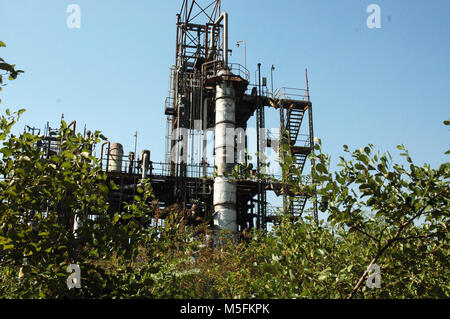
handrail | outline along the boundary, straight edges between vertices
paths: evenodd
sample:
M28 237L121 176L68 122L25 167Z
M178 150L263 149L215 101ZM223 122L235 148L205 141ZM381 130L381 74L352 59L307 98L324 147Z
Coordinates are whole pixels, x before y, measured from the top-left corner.
M230 71L235 75L237 75L243 78L247 81L249 80L249 71L245 67L238 63L231 63L229 64L228 64ZM238 73L235 73L236 71ZM233 72L234 70L235 72Z
M202 69L203 81L206 81L208 78L216 76L219 70L223 68L224 63L219 60L216 60L212 61L206 62L202 64ZM236 75L241 77L247 81L249 80L249 71L245 67L238 63L229 63L227 66L228 70L234 75Z
M273 95L274 97L279 98L289 99L293 100L299 97L303 100L308 100L308 90L304 89L287 87L280 87Z
M162 162L154 162L150 161L149 166L151 177L169 177L172 175L164 168L169 164ZM203 165L199 164L175 164L180 166L183 165L186 169L186 177L191 178L195 178L202 179L204 178L202 170ZM130 161L128 155L117 155L117 157L122 157L122 164L120 172L114 172L116 173L129 174L129 170L130 165L134 165L135 168L142 169L141 165L136 165L140 162L137 160ZM271 171L265 173L266 179L269 182L280 182L282 179L282 175L279 171L275 172L269 172ZM207 165L207 174L206 179L212 179L214 175L215 169L214 165ZM300 179L304 183L309 183L311 180L311 176L303 175L295 177ZM100 167L102 167L102 162L109 159L104 154L105 158L101 158ZM245 180L255 180L256 177L251 177ZM105 172L108 172L109 168L107 166ZM105 142L102 146L104 149L104 145L109 143Z

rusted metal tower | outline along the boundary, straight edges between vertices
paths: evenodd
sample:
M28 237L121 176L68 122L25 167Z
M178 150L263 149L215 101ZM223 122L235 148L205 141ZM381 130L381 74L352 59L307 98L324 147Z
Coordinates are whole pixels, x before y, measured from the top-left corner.
M178 178L175 197L179 198L184 206L186 202L188 169L187 164L202 166L202 176L206 175L207 160L204 154L204 148L196 144L199 135L203 136L211 121L213 113L208 109L208 105L203 95L202 74L202 66L208 61L218 60L218 51L222 45L219 37L220 29L213 27L216 20L221 13L221 7L220 0L214 1L205 6L194 0L184 0L181 9L177 16L177 24L175 58L175 65L170 68L169 81L169 91L165 106L165 112L167 119L166 162L171 164L166 167L170 175ZM193 149L197 150L197 159L192 153ZM197 171L196 177L200 177Z
M312 105L309 96L309 89L304 90L283 88L269 94L261 84L261 74L259 65L258 79L254 85L252 94L246 94L249 84L249 72L243 66L228 63L228 18L226 13L222 13L220 0L209 2L193 0L184 0L177 18L175 65L170 68L169 85L169 94L165 104L165 113L167 117L166 157L167 167L167 174L177 179L174 188L174 199L184 207L190 207L188 198L203 202L205 211L218 204L200 196L217 191L218 183L211 184L208 180L208 168L216 167L220 172L231 173L230 164L226 169L217 164L221 155L216 153L214 164L207 157L206 143L208 131L214 131L216 135L224 129L229 128L246 130L249 117L256 114L257 152L264 153L271 143L267 143L268 138L265 127L265 106L281 108L280 127L287 132L289 137L286 141L294 158L294 164L302 171L313 143ZM259 177L250 187L256 198L237 200L236 204L249 201L238 210L237 219L244 225L265 228L268 221L273 221L274 215L267 212L267 199L268 181ZM224 82L224 75L232 85L235 106L232 119L223 119L229 126L220 127L223 123L217 122L217 90L221 90L217 84ZM304 209L307 198L301 195L294 196L286 190L283 194L284 205L294 216L299 216ZM309 135L300 135L304 115L309 109ZM262 164L259 155L257 161L257 169L261 170ZM236 157L231 166L237 164Z
M313 131L312 108L308 85L306 89L281 88L270 93L261 77L261 65L258 65L258 75L252 85L249 81L249 71L241 65L229 62L228 31L228 14L221 11L221 1L183 0L181 9L177 16L176 27L175 64L170 68L168 94L164 107L167 125L164 163L151 162L149 151L143 151L139 157L132 152L120 162L122 169L118 168L118 161L112 166L108 163L118 156L108 143L105 153L107 175L119 186L120 191L110 194L113 209L120 209L122 202L133 198L138 182L150 176L155 195L163 208L177 203L180 208L192 211L193 216L208 220L213 228L230 230L234 232L250 228L266 229L268 223L276 223L278 219L274 209L268 209L267 191L283 197L284 211L289 212L294 218L302 215L307 197L303 194L294 194L288 186L290 181L301 178L288 172L289 179L281 181L259 173L265 166L264 158L258 155L256 168L249 171L247 149L250 141L245 133L253 116L256 120L256 138L257 152L264 155L269 147L278 151L287 146L300 175L313 145ZM274 108L280 111L280 138L275 137L265 126L266 108ZM214 135L214 147L212 153L208 149L210 135ZM234 179L228 177L243 170L248 174ZM309 121L304 121L307 111ZM309 125L308 131L302 129Z
M249 80L249 71L240 64L230 63L229 54L228 14L221 11L221 0L183 0L181 10L177 15L176 30L175 64L170 68L168 94L164 107L167 125L165 159L162 163L152 162L150 150L142 150L138 156L135 150L126 155L120 143L105 142L100 149L101 167L118 188L110 190L108 200L111 213L122 211L125 203L132 202L143 180L150 178L155 196L162 209L176 204L182 209L189 210L193 221L207 220L214 229L225 229L234 232L250 228L267 229L267 224L279 222L276 211L268 206L267 192L272 192L283 198L283 210L295 218L301 217L307 199L306 194L294 193L288 184L300 180L308 156L313 148L313 121L308 79L306 74L306 89L281 88L273 92L268 90L262 77L260 63L253 85ZM270 148L277 151L280 157L290 155L293 160L283 179L261 173L267 163L262 155ZM265 128L266 108L277 109L280 114L279 136ZM46 131L46 142L43 146L48 154L59 151L60 142L49 127ZM250 142L257 143L256 168L250 167L247 151ZM252 119L256 119L256 141L251 140L246 133ZM210 135L214 135L213 151L208 150Z

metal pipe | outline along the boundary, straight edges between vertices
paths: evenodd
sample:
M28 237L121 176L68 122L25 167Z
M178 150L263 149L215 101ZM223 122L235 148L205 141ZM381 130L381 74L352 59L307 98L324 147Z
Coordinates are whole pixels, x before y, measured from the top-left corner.
M128 174L130 174L130 175L134 173L134 166L135 156L135 152L129 152L129 163Z
M145 180L147 177L147 172L149 167L150 159L150 151L148 150L143 150L140 155L140 158L142 162L142 167L141 165L142 171L142 180Z
M228 14L225 12L220 15L220 16L215 22L213 26L212 27L210 41L211 41L210 46L212 48L214 44L213 40L214 38L214 33L216 25L218 25L222 20L224 21L223 42L223 59L224 67L228 67Z
M76 129L76 122L75 120L73 121L69 124L67 128L69 129L72 125L73 127L73 135L77 134L75 133Z
M209 26L211 25L210 23L206 23L205 28L205 61L207 61L209 57Z
M237 42L237 47L239 48L240 43L243 43L244 45L244 66L246 71L248 71L247 68L247 62L246 45L246 41L244 40L240 40L238 41Z
M260 134L261 124L261 111L260 107L261 87L261 75L260 71L261 67L261 63L258 63L258 92L256 98L257 105L256 116L256 121L257 149L257 173L260 174L261 172L261 152L260 148L261 144L261 138ZM262 189L261 180L258 176L258 182L257 187L258 185L257 204L257 218L256 223L258 230L261 225L261 197Z
M271 91L271 96L274 97L274 91L273 76L273 72L275 69L274 65L272 65L271 70L271 89L272 93Z
M102 169L103 153L104 147L107 143L108 147L108 152L107 159L106 170L108 170L109 160L109 156L110 142L108 141L106 142L104 142L101 146L101 153L100 157L101 163L100 161L100 166Z
M208 54L214 54L214 40L215 24L211 24L211 29L209 38L208 42ZM209 56L208 55L206 60L208 60Z

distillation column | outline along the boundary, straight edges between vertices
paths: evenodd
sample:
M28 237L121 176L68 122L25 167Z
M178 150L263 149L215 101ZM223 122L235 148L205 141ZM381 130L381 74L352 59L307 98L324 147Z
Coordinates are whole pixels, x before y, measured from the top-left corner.
M214 181L214 215L213 222L216 229L223 230L228 230L232 232L237 232L236 195L236 183L230 179L235 163L235 156L234 152L235 144L235 91L232 82L228 80L229 71L223 70L217 75L223 79L216 85L216 106L215 129L215 164L218 176ZM227 173L229 177L225 177L223 173Z

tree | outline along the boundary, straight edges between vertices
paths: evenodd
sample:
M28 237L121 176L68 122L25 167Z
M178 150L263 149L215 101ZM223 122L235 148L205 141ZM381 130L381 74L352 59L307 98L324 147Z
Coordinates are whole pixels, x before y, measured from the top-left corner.
M138 284L145 285L153 281L153 276L165 270L158 254L158 246L165 245L165 238L158 237L158 230L152 231L148 226L157 209L155 205L147 205L153 196L149 180L142 182L133 201L125 205L124 211L110 212L107 200L108 192L117 188L114 184L107 183L106 173L101 170L100 161L92 155L95 145L106 139L97 131L86 137L71 130L63 120L55 139L60 150L48 153L48 141L44 137L24 132L17 136L11 132L24 110L13 112L7 109L6 114L0 116L0 231L0 296L35 298L68 297L135 296L146 290ZM82 272L82 289L68 289L66 285L67 274L66 269L69 264L78 264ZM0 67L10 73L13 80L21 71L15 71L14 67L3 62ZM75 217L83 221L78 229L73 229Z
M390 155L377 153L372 146L350 152L345 145L344 149L351 159L342 158L336 172L330 173L330 157L323 153L319 139L311 156L317 161L313 173L314 184L305 184L300 180L291 182L291 192L314 194L317 189L319 208L329 217L316 225L309 215L295 223L288 215L281 212L282 222L266 234L258 232L250 233L247 242L237 244L233 242L221 246L220 251L205 249L198 253L200 262L192 267L200 267L203 271L193 280L182 285L186 291L196 291L198 297L257 298L449 298L450 288L447 281L449 265L448 257L449 245L448 237L449 215L449 163L445 163L435 170L426 164L422 167L415 165L403 146L398 147L409 164L407 168L393 162ZM381 289L369 289L366 285L369 265L377 264L381 268L382 284ZM290 163L281 163L287 167Z
M5 86L4 81L5 78L10 80L11 81L16 79L19 74L24 72L25 71L15 69L15 65L7 63L4 59L0 57L0 72L4 70L4 74L0 73L0 91L2 90L2 86ZM0 42L0 48L5 47L6 47L5 43L1 41ZM1 104L1 100L0 98L0 102Z
M341 157L339 165L340 170L333 174L329 172L330 158L321 152L321 142L319 141L312 156L317 163L313 169L313 179L318 182L312 186L317 190L320 210L328 213L328 221L333 227L337 226L346 231L357 234L361 239L368 240L367 246L371 248L366 258L367 267L349 294L349 298L355 297L368 275L367 268L377 263L385 269L392 272L392 268L399 265L405 268L402 277L406 273L414 278L418 276L423 279L426 274L408 273L408 265L415 265L416 259L408 260L406 256L411 257L411 250L417 247L430 253L435 264L426 269L440 278L448 272L448 263L446 258L436 260L448 251L448 229L450 213L449 189L450 163L444 163L437 169L433 169L426 163L422 168L414 164L410 155L403 146L397 146L409 167L394 163L390 154L375 153L373 145L350 153L346 145L343 150L352 156L350 160ZM440 287L447 287L440 291L440 295L448 294L448 285L443 279ZM388 282L384 280L386 287L402 281L401 277ZM382 296L391 297L388 289L383 289ZM405 256L397 251L406 251ZM409 282L410 290L414 283ZM392 258L394 252L397 258Z

